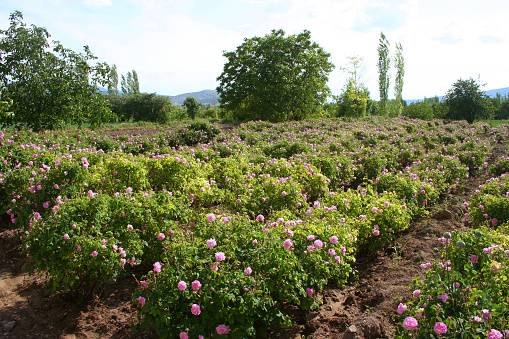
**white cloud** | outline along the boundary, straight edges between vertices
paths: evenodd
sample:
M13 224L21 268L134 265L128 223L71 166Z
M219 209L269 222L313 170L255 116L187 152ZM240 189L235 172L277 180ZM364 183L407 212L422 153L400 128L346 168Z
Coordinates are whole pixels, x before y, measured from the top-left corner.
M86 0L85 3L86 6L88 6L96 8L107 7L112 6L112 1L110 0Z

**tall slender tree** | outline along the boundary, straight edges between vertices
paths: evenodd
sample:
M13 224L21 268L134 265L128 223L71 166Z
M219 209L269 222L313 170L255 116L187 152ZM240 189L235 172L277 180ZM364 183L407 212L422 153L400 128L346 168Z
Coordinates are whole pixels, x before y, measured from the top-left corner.
M133 94L139 94L140 92L139 81L137 73L133 68L132 73L132 90Z
M387 115L388 107L388 95L390 84L390 76L389 71L390 67L389 46L389 42L385 36L383 32L381 32L379 41L378 52L379 58L377 66L378 66L379 80L380 106L379 104L380 111L382 115Z
M117 69L116 64L114 64L111 69L108 80L108 93L117 95L119 94L118 87L118 82L119 82Z
M403 112L403 107L402 94L404 82L404 73L405 75L404 65L405 63L403 55L403 49L401 43L396 43L396 53L394 58L394 62L396 69L396 75L394 89L395 96L397 103L397 116L401 116Z
M121 75L121 88L122 94L128 95L129 94L129 90L126 78L125 79L124 75Z

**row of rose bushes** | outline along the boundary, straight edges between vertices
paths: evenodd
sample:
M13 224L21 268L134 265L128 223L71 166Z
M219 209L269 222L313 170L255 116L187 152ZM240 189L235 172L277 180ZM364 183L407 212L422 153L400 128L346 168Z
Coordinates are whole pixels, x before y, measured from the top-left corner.
M402 322L398 328L396 338L483 338L494 339L509 338L509 290L507 286L509 278L509 185L507 159L503 157L490 167L488 173L493 176L477 189L471 199L463 204L467 211L464 218L471 221L473 228L467 232L447 232L440 239L442 246L438 259L430 263L422 263L421 267L425 272L422 276L414 279L412 286L412 296L409 302L398 307Z
M441 138L434 145L429 139L425 149L407 130L416 131L409 127L385 127L391 134L356 132L357 126L345 126L347 138L326 146L300 141L300 147L288 148L306 151L289 159L274 159L265 154L263 145L252 147L260 139L266 138L265 129L275 129L291 139L309 128L304 124L266 126L262 123L241 128L238 135L220 135L210 143L189 147L164 147L158 150L168 153L141 153L137 156L118 152L104 153L92 145L93 138L77 135L74 143L63 144L61 139L21 132L15 137L2 138L7 150L2 163L7 168L0 179L2 204L16 224L23 229L23 243L31 268L49 274L51 291L72 290L82 299L100 291L109 280L138 266L141 272L150 272L140 282L141 288L133 297L140 310L138 329L154 328L161 336L209 335L214 332L254 336L263 332L265 326L288 324L289 318L279 307L286 301L308 308L316 303L315 295L331 279L343 284L351 272L351 264L360 249L375 249L390 242L396 233L408 227L410 218L424 213L445 190L460 183L471 169L482 167L487 154L484 144L491 145L505 132L487 133L482 126L468 130L468 137L456 132L453 139ZM470 168L449 150L451 144L479 155L480 162ZM394 159L395 145L403 145L402 139L409 143L405 155L391 165L384 159ZM320 130L302 135L323 143L325 137L339 132L331 129L327 134ZM342 143L358 145L363 145L359 152L341 150ZM358 189L343 189L346 181L363 183ZM472 136L488 135L488 139L473 143ZM393 146L376 147L388 140ZM247 133L246 128L253 128L253 134Z

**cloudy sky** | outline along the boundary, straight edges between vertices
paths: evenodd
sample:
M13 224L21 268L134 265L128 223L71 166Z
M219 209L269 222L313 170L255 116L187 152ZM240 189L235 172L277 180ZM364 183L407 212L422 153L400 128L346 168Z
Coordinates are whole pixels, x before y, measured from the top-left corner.
M370 91L372 99L378 99L377 49L380 32L384 32L391 45L391 53L395 52L395 43L400 42L404 48L405 72L403 99L416 99L445 94L456 80L479 76L485 90L509 87L509 62L506 55L509 50L509 1L501 0L231 0L0 0L0 29L7 29L9 14L16 10L22 11L26 23L46 27L54 40L58 40L66 47L79 52L87 44L100 61L116 64L120 73L125 74L134 68L138 73L142 92L156 92L160 94L173 95L215 88L226 60L222 55L223 51L232 51L247 38L268 34L273 29L283 29L288 35L310 30L312 39L329 52L336 68L329 77L329 86L334 94L340 94L347 76L339 68L347 65L349 56L362 56L365 62L363 81Z

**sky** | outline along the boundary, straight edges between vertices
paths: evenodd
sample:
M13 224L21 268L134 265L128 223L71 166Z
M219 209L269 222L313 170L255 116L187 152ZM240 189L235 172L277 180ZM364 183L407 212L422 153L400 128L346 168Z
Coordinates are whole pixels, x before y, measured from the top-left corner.
M390 44L390 53L394 56L396 43L401 43L405 62L403 99L420 99L445 94L458 79L478 78L484 90L509 87L509 63L506 56L509 51L509 1L502 0L231 0L0 0L0 29L8 29L10 13L18 10L23 13L25 23L47 28L52 40L59 40L64 47L80 52L86 44L99 61L116 64L120 75L134 69L138 74L141 92L175 95L216 88L226 60L222 53L235 50L247 38L269 34L274 29L282 29L288 34L297 34L307 30L311 32L311 38L331 55L330 60L335 66L327 84L335 96L342 93L348 75L340 68L348 66L348 57L356 56L364 58L364 65L361 80L370 92L372 99L379 100L377 60L380 32L384 33ZM395 70L392 66L390 97L393 97Z

